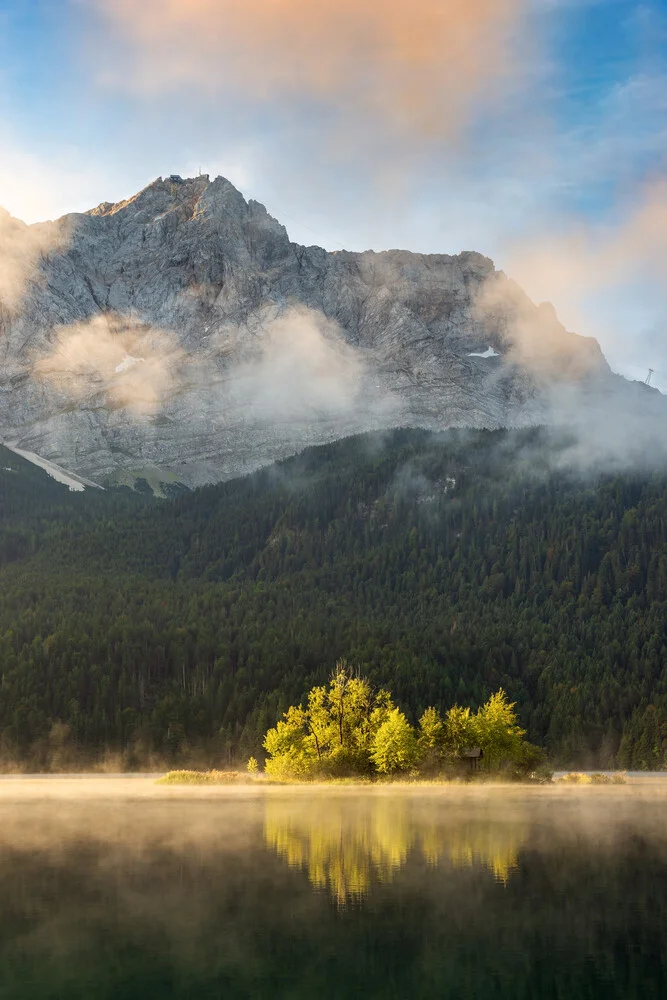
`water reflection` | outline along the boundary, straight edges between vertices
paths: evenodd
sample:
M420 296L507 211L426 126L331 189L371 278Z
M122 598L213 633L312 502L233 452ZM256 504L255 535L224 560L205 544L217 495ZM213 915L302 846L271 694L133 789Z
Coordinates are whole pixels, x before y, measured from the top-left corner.
M490 1000L663 1000L667 995L667 872L666 793L654 798L634 789L461 791L449 794L349 794L311 791L164 793L150 784L141 798L86 787L56 801L48 789L25 796L19 788L3 795L0 784L0 997L5 1000L181 1000L227 997L239 1000L323 1000L456 997Z
M518 867L519 852L526 835L526 825L520 814L507 818L483 817L469 818L435 814L425 815L410 798L368 797L360 801L330 796L323 801L267 800L264 827L265 843L290 867L305 870L312 886L319 890L327 890L340 906L362 900L376 883L390 883L411 857L420 858L430 866L437 867L444 863L456 869L469 868L485 869L498 881L506 884Z

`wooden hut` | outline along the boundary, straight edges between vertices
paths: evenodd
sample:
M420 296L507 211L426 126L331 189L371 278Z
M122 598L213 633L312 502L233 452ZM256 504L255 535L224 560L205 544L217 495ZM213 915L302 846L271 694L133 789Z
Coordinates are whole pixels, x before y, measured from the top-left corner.
M471 747L463 752L462 758L468 762L471 770L475 771L479 768L481 760L483 757L483 750L479 747Z

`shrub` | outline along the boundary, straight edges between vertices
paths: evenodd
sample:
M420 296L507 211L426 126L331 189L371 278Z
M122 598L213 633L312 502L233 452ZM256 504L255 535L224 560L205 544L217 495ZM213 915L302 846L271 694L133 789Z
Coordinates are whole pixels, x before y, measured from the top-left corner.
M243 783L247 781L247 776L240 772L211 770L205 772L190 770L174 770L157 780L156 784L167 785L183 784L190 785L222 785Z
M275 781L284 782L295 780L311 780L316 777L318 760L296 750L291 752L287 752L267 759L265 766L265 774Z
M579 772L571 772L560 777L557 781L564 784L571 784L578 785L591 784L591 778L589 775Z

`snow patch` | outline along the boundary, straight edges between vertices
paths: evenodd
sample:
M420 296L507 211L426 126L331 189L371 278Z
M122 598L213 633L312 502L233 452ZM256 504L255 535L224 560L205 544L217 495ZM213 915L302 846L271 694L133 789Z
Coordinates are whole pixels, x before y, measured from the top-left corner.
M473 352L467 355L470 357L489 358L502 356L496 351L490 345L486 352Z
M121 373L130 369L139 363L145 363L145 359L141 358L136 358L130 355L125 355L120 364L116 366L115 371L117 373Z
M53 479L69 488L73 492L82 492L88 487L104 489L98 485L63 469L54 463L44 459L32 452L23 450L5 443L5 447L20 457L43 470Z

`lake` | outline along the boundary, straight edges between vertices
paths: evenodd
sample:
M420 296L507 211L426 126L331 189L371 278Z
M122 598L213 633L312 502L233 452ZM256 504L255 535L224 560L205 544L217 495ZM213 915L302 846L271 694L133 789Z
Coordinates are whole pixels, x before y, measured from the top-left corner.
M331 789L159 788L148 778L21 779L0 779L0 994L1 1000L179 998L316 998L471 998L525 1000L664 998L667 994L667 785L664 778L611 787Z

